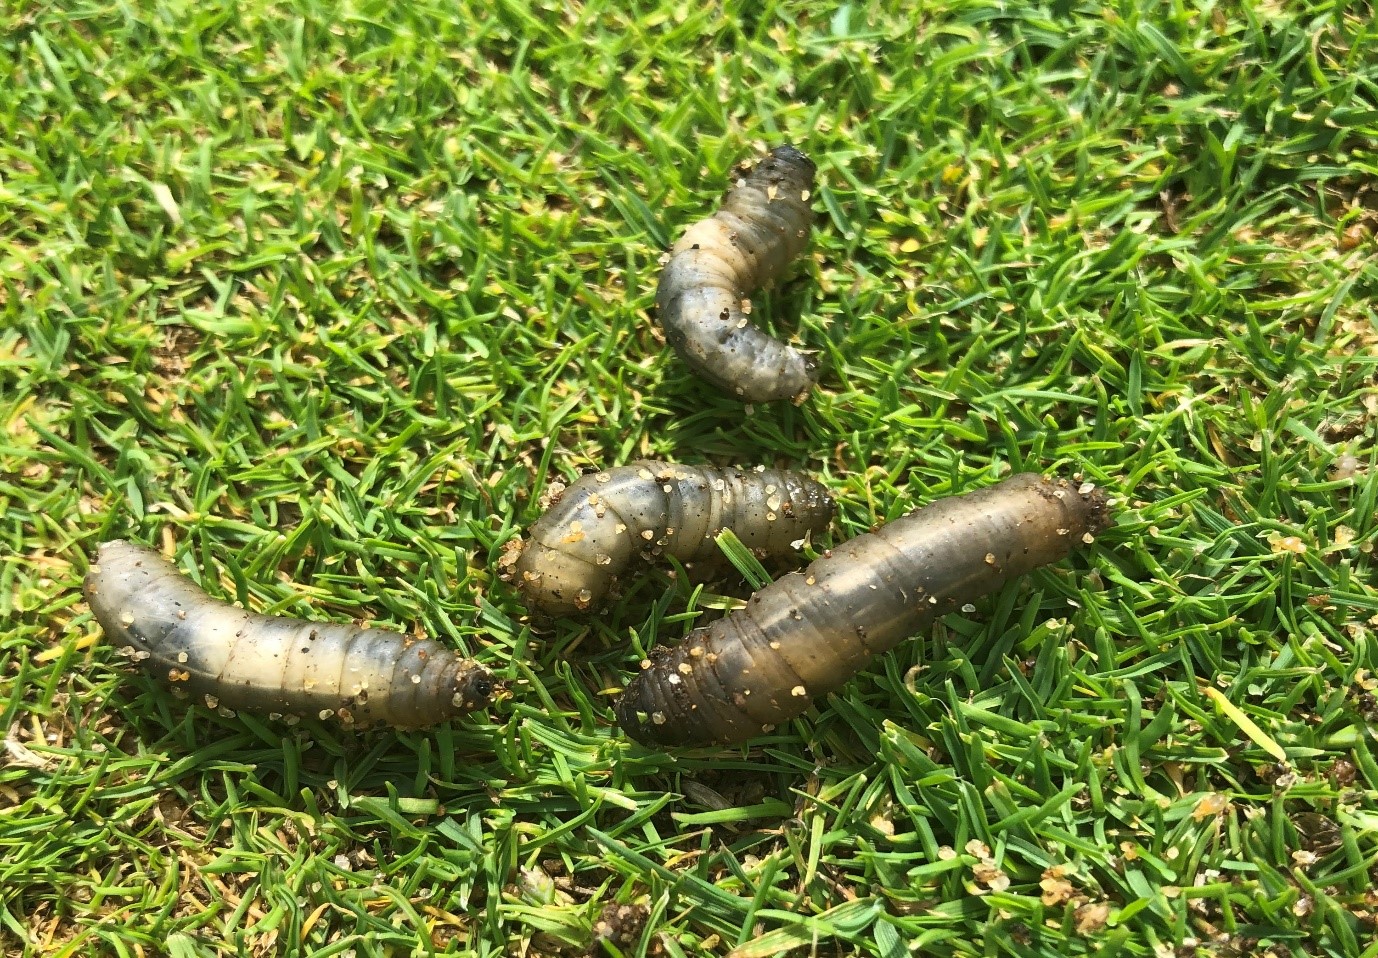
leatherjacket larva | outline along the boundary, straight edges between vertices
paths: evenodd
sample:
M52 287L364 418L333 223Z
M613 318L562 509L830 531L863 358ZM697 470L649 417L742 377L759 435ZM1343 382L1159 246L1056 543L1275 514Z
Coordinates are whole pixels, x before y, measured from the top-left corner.
M1108 502L1100 489L1023 473L980 491L942 499L840 545L802 571L785 576L756 593L745 607L690 633L678 647L656 649L615 705L619 723L628 734L642 743L669 746L742 742L804 712L816 697L840 688L875 656L928 627L934 619L1041 566L1061 560L1108 524Z
M130 657L153 676L203 697L208 706L273 714L336 718L347 724L385 724L400 728L421 728L487 705L496 682L487 669L432 640L422 640L385 630L253 613L211 598L156 551L125 541L104 543L84 582L87 601L109 640L130 650Z

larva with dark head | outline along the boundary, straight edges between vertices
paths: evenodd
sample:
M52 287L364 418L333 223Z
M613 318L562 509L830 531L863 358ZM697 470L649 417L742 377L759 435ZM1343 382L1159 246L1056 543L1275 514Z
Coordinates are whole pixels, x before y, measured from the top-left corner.
M806 246L813 215L809 202L816 167L808 157L792 146L779 146L738 182L715 214L690 226L673 247L657 289L657 315L668 341L682 359L699 375L741 401L802 400L817 381L817 362L749 323L742 300L755 289L773 283Z
M85 580L85 596L108 639L131 650L131 657L153 676L204 697L208 705L271 714L333 716L348 725L381 723L403 729L425 727L487 705L495 683L487 669L432 640L420 640L390 631L253 613L211 598L155 551L124 541L104 543Z
M608 594L617 576L639 558L650 560L665 554L685 563L718 555L715 537L727 528L761 557L788 556L800 539L828 528L835 507L824 486L797 473L771 469L748 471L645 461L583 476L533 523L514 563L514 580L531 609L555 616L587 611Z
M989 488L939 500L869 533L845 542L801 572L785 576L755 594L746 607L693 632L675 649L657 649L615 705L620 726L637 741L664 746L727 744L744 741L804 712L815 697L836 690L862 669L870 659L927 627L934 619L1041 566L1061 560L1109 524L1108 502L1101 490L1022 473Z

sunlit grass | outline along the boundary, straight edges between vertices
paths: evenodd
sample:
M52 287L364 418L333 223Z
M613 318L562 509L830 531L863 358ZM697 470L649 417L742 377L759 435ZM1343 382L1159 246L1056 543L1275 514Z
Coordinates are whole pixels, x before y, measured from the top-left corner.
M107 4L13 4L0 13L0 689L0 952L37 954L776 955L1074 956L1309 955L1378 958L1378 722L1375 244L1378 204L1378 37L1368 3L1039 5L941 0L905 14L888 5L500 4ZM1019 468L1082 474L1118 497L1118 521L1085 556L1033 576L895 651L804 718L742 750L657 754L634 746L611 726L611 697L648 649L729 600L653 572L598 618L534 631L496 564L550 482L640 457L789 466L818 474L841 501L835 540ZM414 626L488 663L511 690L489 713L420 734L214 715L125 670L89 616L78 585L96 543L125 535L187 558L212 593L277 613ZM743 407L699 384L667 350L651 316L658 261L674 234L715 206L735 164L789 140L821 166L812 254L752 315L824 358L823 385L804 406Z

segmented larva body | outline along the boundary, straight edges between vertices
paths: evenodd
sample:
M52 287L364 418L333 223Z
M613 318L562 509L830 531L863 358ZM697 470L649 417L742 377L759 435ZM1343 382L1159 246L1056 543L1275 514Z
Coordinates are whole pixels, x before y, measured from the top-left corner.
M672 249L657 289L657 315L668 342L696 373L742 401L802 400L817 380L817 362L749 323L743 299L755 289L774 282L806 245L813 214L809 202L816 167L808 157L792 146L780 146L737 182L715 214L690 226Z
M801 572L785 576L755 594L746 607L693 632L675 649L657 649L615 705L620 725L639 742L667 746L742 742L804 712L814 697L836 690L867 665L868 660L927 627L934 619L1037 568L1062 559L1108 524L1107 499L1099 489L1022 473L989 488L939 500L869 533L845 542Z
M748 471L645 461L584 476L567 489L530 528L514 567L514 578L530 608L553 616L586 611L608 594L617 576L639 558L650 560L666 554L686 563L720 554L714 537L727 528L762 558L789 554L804 537L828 528L835 502L822 485L797 473L771 469Z
M85 580L85 596L108 639L131 650L131 657L153 676L202 696L210 706L272 714L334 717L350 725L380 723L402 728L421 728L487 705L495 683L487 669L432 640L420 640L394 632L253 613L211 598L155 551L122 540L103 544Z

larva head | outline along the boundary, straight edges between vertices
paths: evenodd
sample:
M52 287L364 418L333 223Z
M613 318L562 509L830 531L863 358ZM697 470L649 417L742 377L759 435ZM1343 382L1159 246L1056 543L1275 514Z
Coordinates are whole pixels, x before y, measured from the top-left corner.
M468 660L464 660L454 679L451 702L458 714L485 708L490 704L493 694L500 684L489 670Z
M358 724L381 722L403 729L425 728L469 712L486 708L498 683L487 669L432 640L417 640L408 638L399 646L379 647L378 651L392 671L392 680L382 694L371 693L365 703L357 698L350 704L353 720Z

